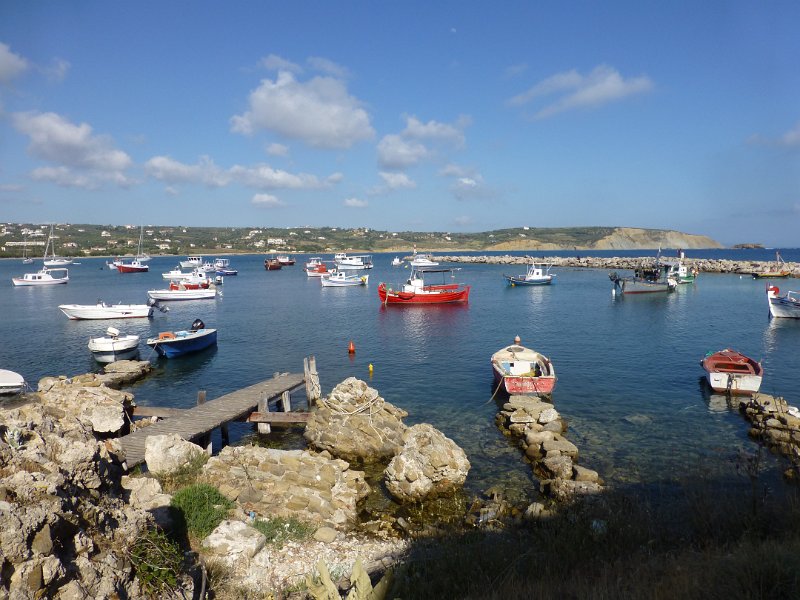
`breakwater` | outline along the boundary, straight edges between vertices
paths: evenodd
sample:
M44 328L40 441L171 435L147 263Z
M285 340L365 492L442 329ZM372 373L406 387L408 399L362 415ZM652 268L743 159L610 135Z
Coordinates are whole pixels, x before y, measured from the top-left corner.
M534 258L535 262L551 264L556 267L566 267L596 269L611 269L632 270L644 264L653 264L654 257L603 257L581 256L577 255L573 257L561 257L555 256ZM702 273L729 273L750 275L755 272L764 272L776 267L774 262L766 261L684 258L682 262L689 268L695 268ZM503 255L496 256L490 255L471 256L467 255L455 255L451 256L436 256L437 260L443 263L493 264L524 265L531 262L531 258L523 256ZM800 263L794 262L787 262L782 264L781 268L791 271L791 277L800 277ZM675 257L663 257L667 260L675 260Z

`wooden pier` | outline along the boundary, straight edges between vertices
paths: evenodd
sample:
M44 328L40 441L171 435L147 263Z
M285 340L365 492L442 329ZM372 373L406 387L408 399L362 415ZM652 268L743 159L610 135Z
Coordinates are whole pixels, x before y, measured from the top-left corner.
M313 371L306 360L306 374L277 374L272 378L209 401L205 402L205 392L199 392L197 406L187 409L172 409L153 407L137 407L133 415L145 415L164 416L163 420L120 438L128 470L144 461L146 437L154 435L177 434L187 441L203 441L217 427L222 428L224 442L227 437L227 424L232 421L244 421L257 422L261 433L269 433L269 423L306 422L308 413L290 413L289 395L291 391L305 384L307 391L319 388L318 377L314 383L316 368L312 358ZM269 412L269 401L282 397L285 412ZM309 404L317 398L309 396Z

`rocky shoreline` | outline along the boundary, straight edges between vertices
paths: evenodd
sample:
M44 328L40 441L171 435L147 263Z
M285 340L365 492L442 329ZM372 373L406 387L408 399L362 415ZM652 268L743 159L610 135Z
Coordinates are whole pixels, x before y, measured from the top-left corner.
M535 262L551 264L556 267L564 267L594 269L611 269L632 270L644 264L652 264L654 257L593 257L576 255L575 257L536 257ZM690 269L695 268L702 273L728 273L750 275L755 272L764 272L775 266L774 262L764 261L737 261L725 259L710 259L684 258L683 262ZM500 265L524 265L530 262L529 258L522 256L503 255L495 256L484 255L478 256L459 255L441 256L437 255L436 259L442 263L491 264ZM786 262L783 268L791 271L791 277L800 277L800 263L792 262Z

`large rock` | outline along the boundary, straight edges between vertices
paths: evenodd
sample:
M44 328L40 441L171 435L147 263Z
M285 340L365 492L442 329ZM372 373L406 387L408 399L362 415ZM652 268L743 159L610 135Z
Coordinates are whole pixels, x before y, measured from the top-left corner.
M145 460L149 471L153 473L173 473L188 465L199 456L204 454L204 450L195 444L184 440L177 434L147 436L145 444Z
M262 549L266 542L266 536L255 529L240 521L226 520L219 524L202 542L202 547L219 560L228 566L232 566L243 561L248 561Z
M202 477L204 481L216 487L228 498L235 501L246 513L253 512L262 517L282 516L344 529L356 522L358 502L370 492L362 471L350 470L348 462L337 459L331 459L300 450L289 451L255 447L229 447L223 449L218 456L212 457L204 467Z
M403 449L392 459L384 473L385 486L392 496L403 502L415 502L426 498L446 494L463 485L471 465L462 449L438 430L428 424L419 424L408 429L403 437Z
M336 386L327 398L321 399L309 418L304 435L312 448L321 451L325 450L337 457L351 462L366 463L387 460L396 454L402 446L402 436L407 427L401 422L407 413L381 398L377 391L358 379L351 377Z
M95 433L118 433L125 425L127 421L126 411L130 408L133 397L130 393L115 390L105 386L99 376L92 374L85 374L70 379L47 377L40 380L38 388L40 401L50 410L61 415L70 415L92 428Z

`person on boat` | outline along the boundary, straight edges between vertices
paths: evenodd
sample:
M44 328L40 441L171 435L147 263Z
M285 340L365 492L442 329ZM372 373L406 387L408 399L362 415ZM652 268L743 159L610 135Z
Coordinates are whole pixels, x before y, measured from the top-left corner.
M542 375L542 371L541 366L537 361L534 365L533 369L534 377L539 377Z

